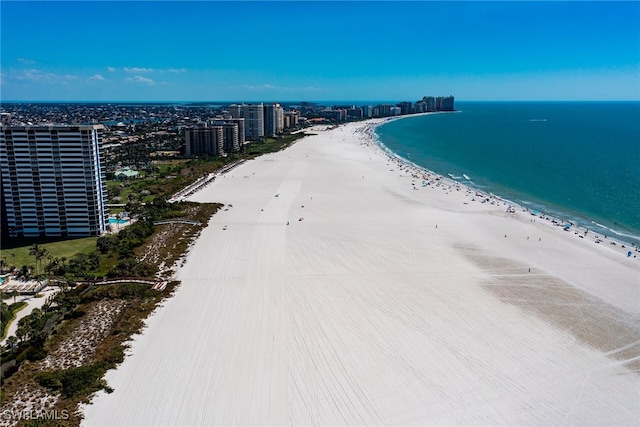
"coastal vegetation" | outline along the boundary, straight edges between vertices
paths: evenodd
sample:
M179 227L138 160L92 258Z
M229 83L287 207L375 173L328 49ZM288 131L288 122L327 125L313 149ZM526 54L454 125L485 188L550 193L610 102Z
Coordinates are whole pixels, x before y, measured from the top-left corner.
M243 158L253 158L263 154L280 151L306 135L306 134L301 132L294 134L288 134L276 139L269 138L264 143L251 144Z
M15 302L11 304L7 304L3 301L0 301L0 328L1 334L0 339L4 339L6 336L9 324L15 319L17 312L24 308L27 304L25 301ZM12 295L14 297L18 294L14 292Z
M163 291L152 290L148 285L129 283L106 285L85 283L57 295L53 302L42 310L36 310L22 322L25 331L13 348L3 353L3 360L12 356L21 364L20 369L14 368L14 374L3 381L2 394L2 404L4 408L17 407L21 404L31 405L41 410L67 411L71 416L66 420L58 420L56 425L75 426L80 424L81 419L77 409L79 403L86 402L91 394L99 390L111 391L103 377L107 371L122 362L131 336L141 331L143 322L159 303L173 293L178 283L171 281ZM23 425L34 425L27 421L22 421ZM45 332L50 338L44 341Z
M37 382L42 386L52 391L60 390L61 394L66 398L72 398L80 394L94 392L103 389L110 390L102 378L106 371L103 363L94 363L90 365L76 367L50 372L41 373L36 375Z

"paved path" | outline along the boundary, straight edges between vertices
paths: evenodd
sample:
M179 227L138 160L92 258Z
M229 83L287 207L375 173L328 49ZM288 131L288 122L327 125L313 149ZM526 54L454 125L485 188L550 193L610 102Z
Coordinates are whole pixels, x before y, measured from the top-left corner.
M29 315L36 308L41 308L45 303L48 297L57 293L60 289L53 287L48 287L39 293L44 296L36 298L34 295L24 295L16 297L15 301L19 302L23 301L27 302L27 306L19 311L16 316L16 318L10 323L7 335L0 343L0 345L4 345L8 337L14 335L16 331L19 320ZM14 298L12 297L4 300L5 303L10 304L14 302Z

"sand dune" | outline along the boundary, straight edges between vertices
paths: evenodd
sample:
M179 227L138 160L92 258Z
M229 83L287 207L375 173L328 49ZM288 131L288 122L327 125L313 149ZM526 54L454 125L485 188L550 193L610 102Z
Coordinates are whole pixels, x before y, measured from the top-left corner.
M520 211L506 213L506 205L483 203L465 188L436 183L427 186L367 142L363 123L346 125L299 141L292 148L247 162L192 196L191 200L223 202L231 207L216 214L192 249L178 277L183 282L177 294L152 316L124 363L106 376L115 393L97 395L84 409L87 426L288 425L506 425L638 425L640 421L640 262L616 248L582 239Z

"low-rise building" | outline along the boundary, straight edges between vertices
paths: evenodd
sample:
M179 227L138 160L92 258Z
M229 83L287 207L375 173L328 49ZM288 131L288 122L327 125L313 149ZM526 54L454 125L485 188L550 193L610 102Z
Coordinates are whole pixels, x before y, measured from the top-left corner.
M134 178L137 178L139 175L139 171L134 170L128 167L126 167L115 171L114 175L116 180L126 180Z

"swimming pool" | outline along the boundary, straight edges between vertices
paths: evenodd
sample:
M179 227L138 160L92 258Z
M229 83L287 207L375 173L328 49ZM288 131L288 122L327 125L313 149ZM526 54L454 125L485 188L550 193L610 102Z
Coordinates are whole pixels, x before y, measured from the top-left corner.
M121 219L115 218L111 217L113 218L109 218L109 224L124 224L129 222L129 219Z

